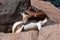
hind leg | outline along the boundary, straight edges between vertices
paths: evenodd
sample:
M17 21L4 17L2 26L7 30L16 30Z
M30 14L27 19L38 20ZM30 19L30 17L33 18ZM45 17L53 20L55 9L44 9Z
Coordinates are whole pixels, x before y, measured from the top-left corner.
M36 24L38 28L38 30L40 30L42 25L42 21L40 21L37 23Z

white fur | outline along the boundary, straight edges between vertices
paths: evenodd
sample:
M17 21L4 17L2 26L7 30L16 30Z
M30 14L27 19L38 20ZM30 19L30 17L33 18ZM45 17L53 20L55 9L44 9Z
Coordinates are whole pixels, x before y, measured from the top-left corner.
M24 26L24 30L31 29L31 28L35 28L35 27L39 29L37 30L40 30L42 25L47 22L47 19L42 20L44 21L40 21L36 23L31 22L33 23L31 23L26 25L24 25L20 28L18 28L18 31L17 29L15 33L18 33L22 31L22 30ZM12 30L13 29L12 31L14 32L14 28L15 29L17 25L21 24L21 22L16 22L13 26Z
M15 33L20 33L22 30L24 26L23 24L21 28L18 28L18 31L17 29Z
M12 26L12 33L14 33L14 31L17 25L21 24L21 22L17 22L13 24L15 25Z
M38 30L40 30L42 25L47 22L47 18L46 18L42 21L40 21L36 23L38 28Z
M42 21L37 22L36 24L38 28L38 30L40 30L42 25Z
M46 17L42 22L42 25L48 21Z
M34 22L30 23L26 25L24 25L24 30L27 30L35 27L36 25L36 23L32 23Z
M37 28L38 26L38 30L40 30L42 25L47 22L47 18L46 18L42 21L40 21L36 23L31 22L31 23L24 25L24 30L31 29L31 28L35 28L36 27Z

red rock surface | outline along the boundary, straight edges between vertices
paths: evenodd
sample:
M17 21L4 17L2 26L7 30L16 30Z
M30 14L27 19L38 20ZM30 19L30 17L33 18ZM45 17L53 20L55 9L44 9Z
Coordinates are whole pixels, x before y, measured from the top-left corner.
M26 32L22 32L17 34L7 33L0 33L0 40L60 40L60 22L59 24L49 25L51 26L46 26L42 28L41 29L38 33L38 31L31 31L33 30Z
M13 25L13 23L19 20L21 20L21 16L19 14L15 13L14 13L18 4L20 0L0 0L0 32L6 32L7 31L8 33L8 30L12 31L10 30L12 25ZM3 31L3 29L4 29L4 30Z
M58 22L60 22L60 17L59 19L60 15L60 10L50 3L48 2L36 0L31 0L31 5L39 9L44 11L47 16L53 21Z

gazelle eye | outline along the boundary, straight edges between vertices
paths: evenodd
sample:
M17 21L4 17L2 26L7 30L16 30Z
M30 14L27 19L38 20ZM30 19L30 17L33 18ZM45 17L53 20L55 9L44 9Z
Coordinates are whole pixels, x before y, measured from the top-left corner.
M25 14L29 15L28 14L28 13L25 12Z

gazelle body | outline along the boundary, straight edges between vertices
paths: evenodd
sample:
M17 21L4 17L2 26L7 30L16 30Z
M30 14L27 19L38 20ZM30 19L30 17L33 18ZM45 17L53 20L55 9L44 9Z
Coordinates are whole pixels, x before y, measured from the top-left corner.
M42 20L44 21L40 21L36 23L31 22L31 23L24 25L20 22L16 22L13 26L13 32L11 33L19 33L23 30L21 29L28 30L33 30L37 29L40 30L43 24L47 22L47 19ZM14 32L14 31L18 25L19 25L18 29ZM20 26L20 24L21 24L21 25Z
M24 17L23 18L22 21L21 21L14 23L13 27L12 28L12 33L19 33L23 30L21 29L28 30L32 30L36 29L40 30L43 24L47 22L47 18L45 18L42 22L41 20L37 22L36 23L32 22L28 24L24 25L24 23L26 23L31 16L28 15L23 12L23 13L20 14Z

